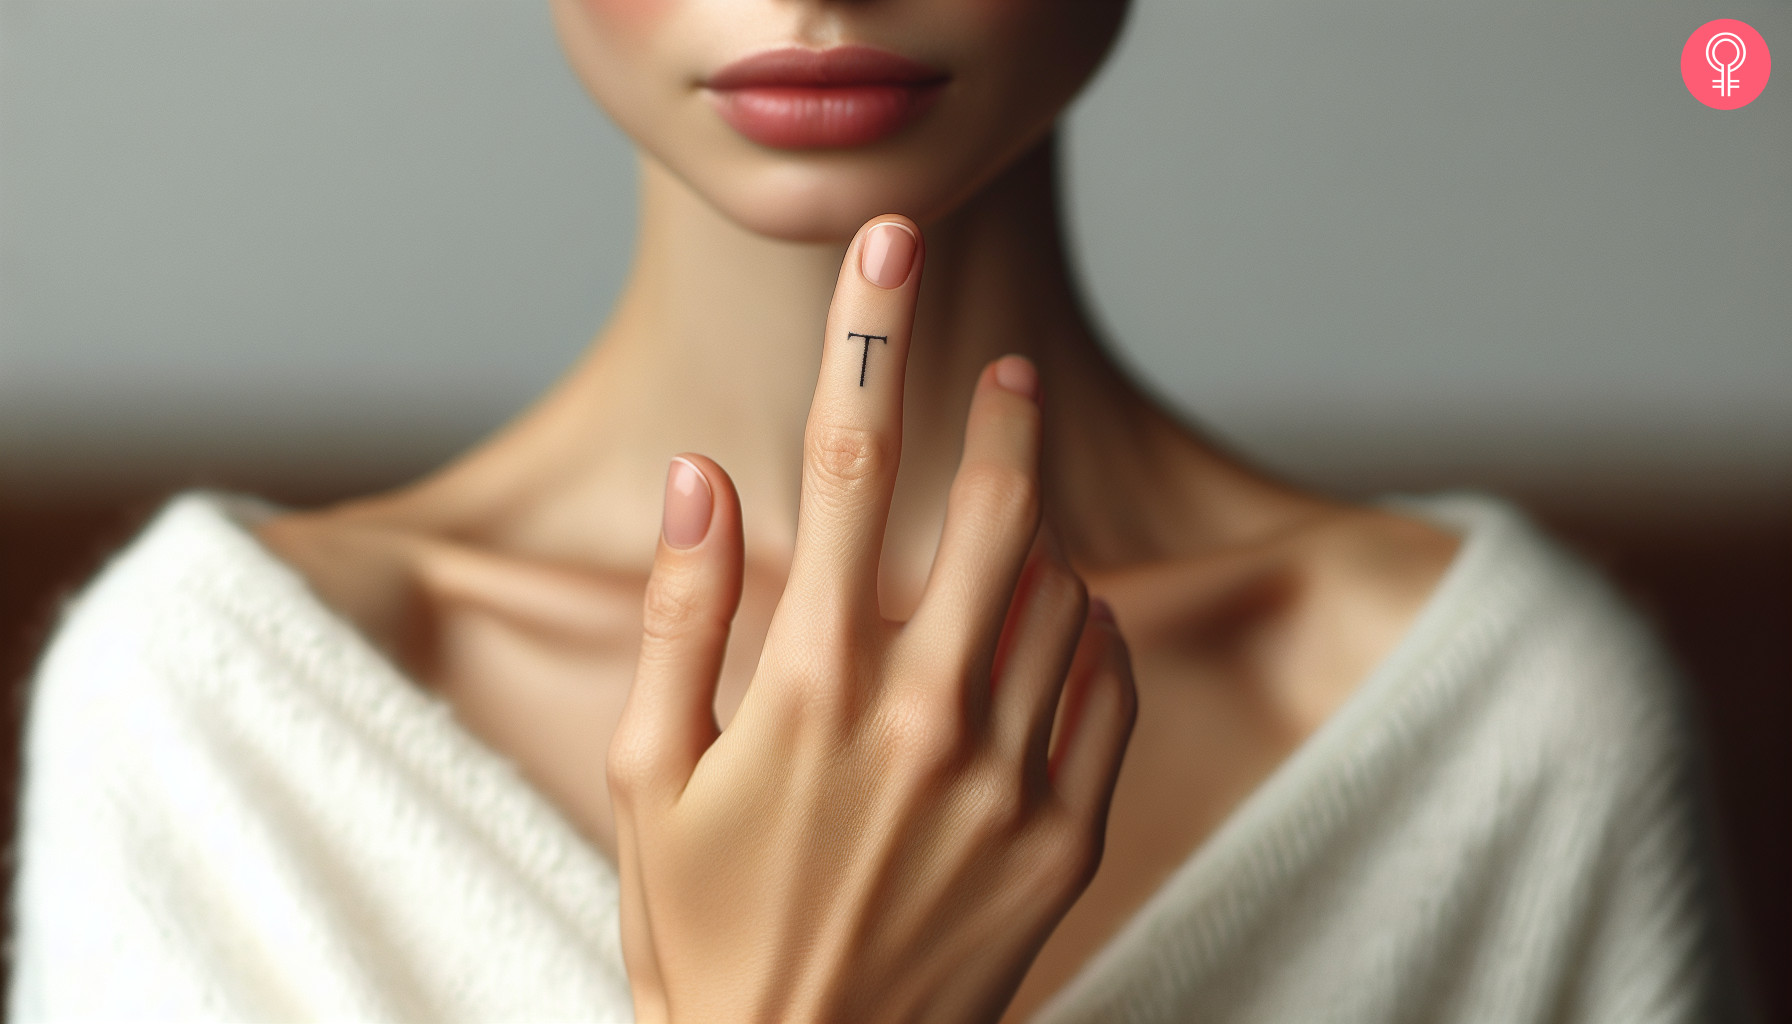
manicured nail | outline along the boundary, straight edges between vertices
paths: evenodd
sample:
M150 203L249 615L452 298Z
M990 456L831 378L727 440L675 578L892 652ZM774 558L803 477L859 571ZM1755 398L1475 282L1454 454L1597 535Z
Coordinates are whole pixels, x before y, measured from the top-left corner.
M696 465L681 457L676 457L671 461L667 478L663 512L662 531L667 544L676 549L690 548L702 541L707 532L712 515L713 497L708 482Z
M902 284L908 277L917 245L917 238L907 227L895 222L882 222L870 230L862 246L861 255L861 270L866 279L881 288L892 289Z
M1016 355L1008 355L998 360L995 366L995 379L997 384L1007 390L1037 401L1039 396L1039 379L1037 369L1031 361L1025 357Z
M1114 613L1110 605L1103 599L1099 597L1091 597L1089 607L1090 618L1096 622L1116 623Z

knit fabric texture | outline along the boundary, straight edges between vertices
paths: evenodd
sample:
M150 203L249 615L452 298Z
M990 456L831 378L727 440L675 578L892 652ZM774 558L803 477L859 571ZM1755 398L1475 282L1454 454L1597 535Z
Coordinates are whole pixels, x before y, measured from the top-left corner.
M252 524L275 509L244 497L194 492L179 496L68 607L30 689L12 936L11 1020L632 1021L621 951L616 870L507 761L460 727L449 706L408 678L253 536ZM1396 648L1342 705L1163 884L1112 940L1034 1016L1035 1023L1695 1021L1714 1012L1722 958L1688 771L1692 758L1678 680L1651 636L1603 582L1497 498L1464 493L1387 499L1388 506L1462 534L1459 554Z

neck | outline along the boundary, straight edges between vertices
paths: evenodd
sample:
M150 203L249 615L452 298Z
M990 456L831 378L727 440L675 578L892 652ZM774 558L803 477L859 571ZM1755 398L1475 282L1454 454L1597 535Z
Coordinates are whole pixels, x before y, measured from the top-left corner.
M473 454L400 497L413 511L427 507L431 526L538 557L591 565L644 567L652 560L665 462L680 450L709 454L729 472L741 495L749 561L786 564L794 542L803 428L818 373L822 326L846 243L795 243L766 238L738 227L648 156L640 164L640 230L632 271L611 319L567 378L521 418ZM1079 300L1062 242L1055 135L1051 135L949 216L926 224L927 260L906 376L902 460L884 549L884 588L897 604L918 592L936 545L974 381L981 365L1007 352L1028 354L1041 369L1046 415L1045 508L1075 560L1095 566L1158 554L1190 536L1190 485L1228 467L1127 382L1101 347Z

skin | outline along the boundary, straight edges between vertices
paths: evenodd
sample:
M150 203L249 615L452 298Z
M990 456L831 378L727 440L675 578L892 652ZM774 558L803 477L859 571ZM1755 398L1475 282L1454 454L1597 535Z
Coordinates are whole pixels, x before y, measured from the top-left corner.
M1130 692L1138 713L1118 769L1088 768L1069 784L1113 791L1079 826L1100 857L1081 875L1073 828L1059 826L1044 875L996 857L981 901L945 898L950 878L926 874L888 906L952 906L919 945L883 944L886 955L760 964L752 1009L805 1007L820 1019L854 985L891 994L958 935L1007 952L996 964L963 957L948 1019L1021 1021L1058 990L1258 784L1285 759L1395 646L1455 555L1456 539L1420 522L1302 492L1250 468L1173 417L1111 361L1078 298L1061 239L1054 122L1104 56L1125 13L1123 4L895 2L872 6L551 0L555 27L574 73L639 146L640 226L629 283L587 353L532 409L450 466L399 490L269 521L260 536L416 681L446 697L471 732L508 757L625 875L625 946L643 1020L665 1016L668 983L708 1008L701 973L641 965L691 962L673 935L702 867L680 843L703 831L665 808L629 814L631 749L727 750L729 770L698 773L723 793L792 760L763 712L735 743L708 747L656 725L621 726L639 673L651 679L656 587L707 557L735 565L740 594L731 621L703 601L671 604L695 621L732 622L725 634L656 626L682 652L662 662L712 666L673 674L686 701L710 702L723 740L749 695L785 693L788 679L827 676L847 693L902 692L872 623L930 623L926 650L948 642L950 617L925 617L930 575L1001 551L1027 550L1076 596L1021 640L995 629L950 640L972 663L997 648L1086 651L1088 636L1107 631L1130 658L1081 656L1106 670L1039 670L1046 692ZM947 69L954 79L928 114L893 138L845 152L763 150L731 132L694 84L727 61L770 45L869 42ZM1006 476L1038 509L948 553L951 495L1003 354L1025 355L1041 384L1036 451ZM892 388L898 397L883 430L900 454L875 502L832 503L834 526L816 527L820 450L804 440L815 419L844 416ZM922 236L926 282L906 284L909 327L899 332L841 312L859 231L873 220L902 220ZM682 452L705 469L722 522L683 564L659 540L668 459ZM847 885L806 889L813 873L757 879L765 916L808 905L817 935L871 898ZM849 866L866 855L798 815L737 832L733 853L796 847ZM876 619L792 613L843 591L866 594ZM860 559L817 558L814 545L832 529L869 539ZM896 807L929 808L966 783L950 771ZM638 864L620 853L615 784L625 803L622 832L663 852ZM792 670L791 650L839 653L833 674ZM815 774L783 773L785 791L827 806ZM1112 605L1117 628L1087 622L1085 591ZM1047 876L1058 881L1042 912L1014 909ZM990 576L1005 603L1033 572ZM869 351L847 331L910 336ZM899 815L860 825L860 836L894 836ZM641 921L669 922L643 941ZM684 865L658 878L652 863Z
M827 323L819 383L804 434L805 464L796 553L752 679L724 735L712 717L715 686L743 573L739 504L726 473L698 455L669 474L666 527L648 586L640 663L606 764L616 811L625 958L640 1021L995 1021L1042 944L1099 864L1108 804L1137 706L1126 649L1110 610L1092 601L1039 519L1037 373L1022 356L1000 359L979 377L937 555L919 605L904 623L884 618L874 583L883 523L899 459L903 379L922 255L881 286L860 273L860 256L882 232L915 237L907 220L879 219L848 249ZM887 348L871 375L866 346L853 353L851 325L873 328Z

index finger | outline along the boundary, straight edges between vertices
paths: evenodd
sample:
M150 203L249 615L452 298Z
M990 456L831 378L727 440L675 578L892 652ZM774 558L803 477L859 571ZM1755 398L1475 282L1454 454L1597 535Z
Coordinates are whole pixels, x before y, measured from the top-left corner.
M818 602L825 614L852 617L877 613L877 571L900 452L904 375L923 256L919 227L906 217L892 214L874 218L861 228L845 254L826 324L819 377L805 429L803 471L796 540L786 598Z

